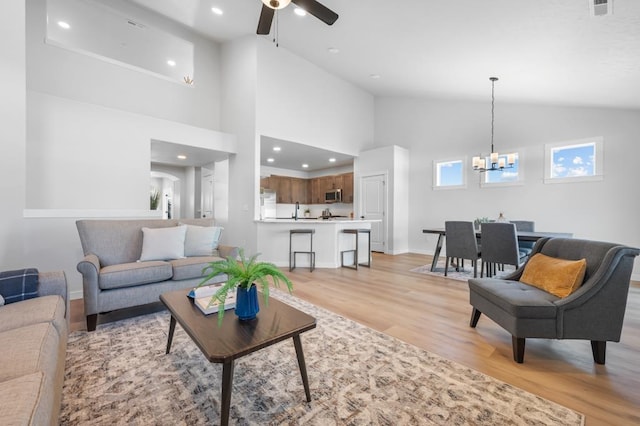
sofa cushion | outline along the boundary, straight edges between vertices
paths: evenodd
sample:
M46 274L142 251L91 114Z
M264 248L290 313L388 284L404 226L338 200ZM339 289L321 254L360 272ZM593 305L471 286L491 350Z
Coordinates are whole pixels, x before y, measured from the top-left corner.
M172 279L176 281L203 277L203 269L209 266L209 262L221 261L225 259L214 256L204 256L200 257L191 257L169 261L173 269L173 275ZM221 276L220 281L215 280L212 282L220 282L226 280L226 276Z
M46 425L53 424L52 421L57 421L57 415L60 409L54 406L54 392L49 387L45 375L40 370L27 375L15 378L11 380L0 382L0 423L4 425Z
M213 250L217 249L223 228L214 226L210 227L187 225L186 236L184 246L184 254L186 257L195 256L210 256L213 254Z
M582 285L586 269L586 259L574 260L568 260L547 256L537 252L527 263L520 279L521 282L534 286L561 298L567 297Z
M555 318L557 309L555 303L559 298L538 288L516 281L488 278L482 279L471 279L468 281L471 292L475 292L511 315L518 318Z
M172 267L170 263L162 261L150 261L142 262L128 263L104 267L100 270L99 279L99 287L104 290L118 288L135 286L163 281L171 279L172 275Z
M55 377L58 363L60 339L58 332L51 323L39 323L5 331L0 334L0 377L0 381L8 380L38 371L44 372L46 376L51 378Z
M143 241L141 255L139 261L145 261L175 259L184 258L185 240L187 225L179 225L181 226L162 228L154 228L142 227Z
M65 302L60 296L49 295L14 303L0 308L0 332L9 330L33 324L51 322L58 331L60 335L67 332L67 328L65 316L66 307Z
M3 297L4 304L9 304L15 302L37 297L38 279L39 277L37 268L29 268L28 269L24 269L0 272L0 293Z

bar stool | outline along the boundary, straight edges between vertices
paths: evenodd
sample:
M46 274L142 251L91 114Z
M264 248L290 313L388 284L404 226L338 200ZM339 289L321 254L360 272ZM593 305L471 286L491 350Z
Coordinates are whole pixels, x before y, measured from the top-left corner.
M367 267L371 266L371 229L343 229L342 232L346 234L350 234L355 235L355 249L341 251L341 266L358 270L358 265ZM360 263L358 260L359 246L359 234L367 234L368 254L367 262ZM344 253L352 252L354 256L354 261L353 265L344 265Z
M289 233L290 233L289 249L289 271L292 271L296 266L296 254L309 254L309 267L311 273L315 268L315 253L313 250L313 236L315 232L315 229L291 229ZM292 238L294 234L308 234L310 237L310 251L292 251Z

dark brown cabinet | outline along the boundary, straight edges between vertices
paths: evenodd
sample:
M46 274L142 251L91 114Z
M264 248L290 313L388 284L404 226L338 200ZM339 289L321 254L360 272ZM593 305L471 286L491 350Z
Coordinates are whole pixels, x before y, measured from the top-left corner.
M273 175L260 179L260 186L266 189L270 189L276 192L277 199L277 203L288 204L293 204L296 202L303 204L323 204L325 199L325 192L337 189L342 189L342 198L344 203L352 203L354 190L353 173L345 173L345 174L325 176L309 179Z

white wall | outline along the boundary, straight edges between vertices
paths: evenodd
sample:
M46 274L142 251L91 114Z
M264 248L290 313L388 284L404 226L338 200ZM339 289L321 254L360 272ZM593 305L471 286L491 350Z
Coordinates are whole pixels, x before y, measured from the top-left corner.
M118 0L101 1L107 6L118 9L142 23L170 33L194 44L194 86L168 81L164 79L45 43L46 27L46 0L28 0L27 5L27 85L29 89L90 103L215 130L220 130L221 91L220 86L220 46L161 16L140 8L129 2Z
M0 126L2 130L0 154L0 183L2 219L0 223L0 266L2 270L22 268L26 266L25 262L22 210L24 205L25 173L26 113L25 38L25 0L4 0L2 4L2 13L0 13L0 53L2 60L0 67L0 91L2 98L0 105Z
M373 142L374 116L374 104L372 95L326 72L315 65L260 37L257 42L258 52L258 69L257 130L259 134L300 143L333 151L355 155Z
M376 99L376 141L381 144L398 143L410 150L409 223L409 249L413 252L432 254L436 238L421 233L424 227L442 227L447 219L469 220L484 216L495 218L502 211L508 219L528 219L536 221L536 230L572 232L575 237L616 242L640 247L640 222L637 218L640 205L638 194L636 165L640 152L637 136L640 132L640 111L627 110L503 104L497 103L495 111L495 142L498 153L516 150L522 153L525 180L522 186L494 188L479 188L479 175L470 170L467 190L432 191L432 161L463 155L470 156L490 150L490 103L455 102L392 98ZM604 136L604 180L600 182L571 183L550 185L543 183L544 144L583 138L593 136ZM639 278L639 262L636 258L635 279Z
M225 228L225 234L232 238L231 244L245 248L247 254L254 254L257 248L257 229L254 222L256 203L258 195L257 187L259 179L259 156L258 152L259 138L256 133L256 103L257 67L256 36L249 36L222 45L222 81L223 93L222 129L236 135L238 143L237 155L231 157L228 161L228 189L229 199L227 223L221 223ZM219 218L216 211L216 219Z

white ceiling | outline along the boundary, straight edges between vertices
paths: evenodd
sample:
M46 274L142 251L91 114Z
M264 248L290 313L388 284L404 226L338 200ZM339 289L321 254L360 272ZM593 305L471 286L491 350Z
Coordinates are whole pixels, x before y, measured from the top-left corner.
M301 18L293 14L293 4L282 10L279 17L279 46L307 59L322 68L378 96L401 96L457 99L488 100L490 96L490 75L501 78L496 85L496 101L633 108L640 109L640 0L614 0L613 16L591 17L588 0L547 0L525 1L503 0L395 0L320 0L323 4L339 14L339 20L331 27L311 16ZM223 41L255 33L262 4L260 0L129 0L180 22L213 39ZM224 15L218 16L211 12L212 5L224 9ZM337 54L328 53L331 46L340 50ZM373 74L380 75L378 79L369 78Z

